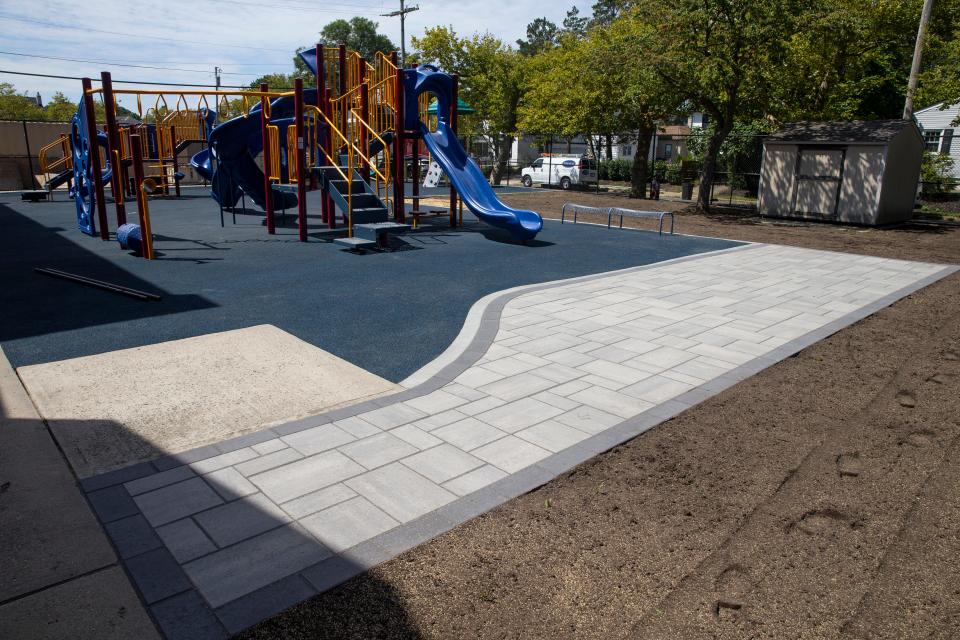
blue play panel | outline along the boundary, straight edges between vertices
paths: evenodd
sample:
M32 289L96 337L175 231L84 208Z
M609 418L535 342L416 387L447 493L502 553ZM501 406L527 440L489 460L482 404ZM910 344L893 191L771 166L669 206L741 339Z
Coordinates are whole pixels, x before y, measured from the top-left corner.
M481 224L465 212L465 228L450 230L443 219L426 221L419 230L406 236L389 252L356 255L333 245L320 227L318 191L310 194L311 243L298 243L294 210L273 237L266 234L260 210L226 216L226 226L221 228L217 207L203 189L189 189L185 198L150 202L158 260L152 262L130 256L115 241L107 242L77 232L74 202L22 203L12 195L0 197L3 233L0 237L1 308L0 343L14 367L52 361L268 323L388 379L398 382L442 352L456 336L471 305L486 294L511 287L619 269L734 246L740 243L707 238L672 236L545 221L543 230L530 245L515 244L507 233ZM35 274L34 267L52 268L160 294L163 300L147 302Z

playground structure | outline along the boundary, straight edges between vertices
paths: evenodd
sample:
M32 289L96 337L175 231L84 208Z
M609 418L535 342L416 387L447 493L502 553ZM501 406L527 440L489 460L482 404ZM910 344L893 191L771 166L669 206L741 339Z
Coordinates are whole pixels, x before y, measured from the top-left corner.
M136 197L140 230L150 229L147 196L154 194L180 194L180 154L194 143L203 147L188 162L211 186L211 196L223 207L232 207L245 195L264 210L267 233L276 233L276 210L296 207L299 240L308 240L307 191L317 189L323 191L321 221L327 229L345 228L346 235L333 241L354 249L386 244L387 233L406 231L405 164L408 148L413 154L414 220L419 186L420 140L450 180L449 224L456 228L463 204L482 221L509 232L518 242L532 239L542 228L542 220L536 212L513 209L501 203L477 166L469 158L457 138L458 78L427 65L408 69L398 68L396 54L377 54L372 63L343 45L331 48L320 44L299 54L315 77L317 88L305 88L302 79L296 79L293 90L276 91L261 83L259 90L176 91L114 88L109 72L102 72L100 87L93 87L90 79L83 79L83 99L72 122L71 135L41 150L41 168L56 173L54 181L70 181L81 231L109 239L105 187L110 184L118 228L127 223L125 197ZM141 123L121 126L117 121L117 96L135 96ZM105 130L99 131L95 116L98 97L105 111ZM145 256L152 255L152 235L141 230ZM218 114L237 109L240 114L220 122ZM170 109L166 97L175 95L174 108ZM61 159L52 158L57 147L64 153ZM154 103L144 112L144 103Z

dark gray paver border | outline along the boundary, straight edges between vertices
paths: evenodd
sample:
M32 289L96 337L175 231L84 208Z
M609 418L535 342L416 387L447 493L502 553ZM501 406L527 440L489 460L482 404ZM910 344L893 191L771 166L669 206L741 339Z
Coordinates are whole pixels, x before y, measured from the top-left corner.
M164 561L160 589L143 570L144 558L159 550L155 549L122 560L143 598L146 593L166 592L164 599L144 598L152 614L169 638L183 637L185 616L198 616L204 623L193 630L196 640L226 637L344 582L370 568L438 536L511 499L539 487L576 466L623 443L811 345L925 287L960 270L959 266L946 266L940 270L837 319L682 394L444 506L219 607L211 609L189 581L183 569ZM103 525L143 515L121 484L139 478L286 435L431 393L455 379L481 358L497 336L502 311L510 300L529 293L721 254L768 245L749 244L616 271L521 287L492 295L483 309L473 337L454 359L413 388L184 452L80 480ZM116 547L126 549L131 543L124 527L106 527Z

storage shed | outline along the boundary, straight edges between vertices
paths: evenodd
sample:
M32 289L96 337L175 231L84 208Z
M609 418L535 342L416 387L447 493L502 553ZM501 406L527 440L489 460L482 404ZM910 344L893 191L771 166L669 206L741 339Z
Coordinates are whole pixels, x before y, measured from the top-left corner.
M788 124L764 140L758 208L762 216L811 219L869 225L884 225L912 219L924 147L923 137L915 123L907 120L877 120L838 122L800 122Z

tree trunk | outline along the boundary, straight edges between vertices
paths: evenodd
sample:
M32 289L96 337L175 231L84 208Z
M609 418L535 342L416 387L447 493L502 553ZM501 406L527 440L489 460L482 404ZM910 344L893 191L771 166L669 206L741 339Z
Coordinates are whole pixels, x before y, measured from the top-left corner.
M651 138L655 127L651 124L642 126L638 131L636 149L633 160L631 171L631 198L646 198L646 189L649 176L649 164L648 160Z
M606 160L613 160L612 153L612 134L607 133L606 136Z
M599 157L597 153L595 140L593 135L587 135L587 138L591 155L594 159L599 160Z
M495 166L491 175L491 183L496 186L501 184L504 175L505 175L510 156L511 151L514 140L513 136L504 136L498 152Z
M718 122L716 127L708 142L700 177L700 182L697 200L697 208L703 211L709 211L712 186L715 174L718 154L720 148L732 129L732 118L725 118L722 124Z

